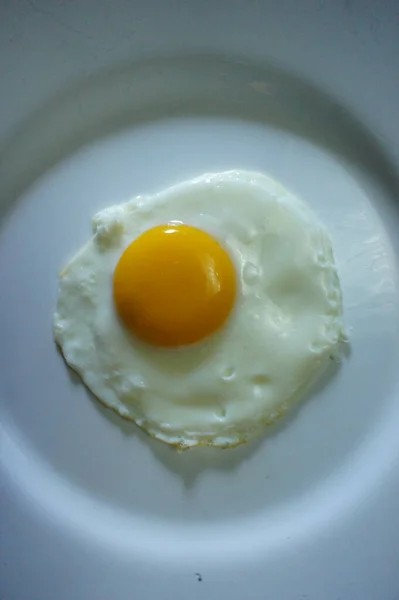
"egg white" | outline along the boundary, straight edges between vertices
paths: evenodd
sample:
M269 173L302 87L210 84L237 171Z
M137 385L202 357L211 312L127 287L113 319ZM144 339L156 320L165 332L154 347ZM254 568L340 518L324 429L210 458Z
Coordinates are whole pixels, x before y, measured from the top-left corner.
M126 203L103 210L93 217L93 236L61 273L58 303L54 319L54 335L66 360L100 401L160 440L184 448L199 445L234 446L256 435L285 411L304 391L325 366L343 338L341 291L329 235L307 206L273 180L261 174L238 171L210 174L180 184L152 196L138 197ZM236 267L239 293L233 312L221 331L199 344L174 350L151 347L141 342L127 331L116 315L112 294L113 271L124 249L146 229L172 221L187 223L209 232L227 249Z

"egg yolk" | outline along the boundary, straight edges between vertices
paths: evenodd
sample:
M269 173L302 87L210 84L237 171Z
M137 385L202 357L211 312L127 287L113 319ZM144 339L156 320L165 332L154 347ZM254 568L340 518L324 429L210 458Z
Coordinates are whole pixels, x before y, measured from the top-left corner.
M181 224L164 224L146 231L130 244L121 256L114 273L113 284L114 301L119 317L129 330L143 340L156 346L173 347L196 343L218 330L227 319L232 309L236 293L236 278L235 269L227 252L208 234L192 226Z

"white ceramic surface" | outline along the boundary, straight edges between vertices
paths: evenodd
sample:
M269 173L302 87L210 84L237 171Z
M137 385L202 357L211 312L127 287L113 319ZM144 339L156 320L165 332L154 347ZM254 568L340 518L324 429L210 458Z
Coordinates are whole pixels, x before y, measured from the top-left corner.
M399 29L397 2L235 1L164 2L23 0L0 4L0 67L2 71L0 193L2 220L0 233L1 551L0 596L2 600L182 599L205 600L396 600L399 596L399 433L399 305L397 260L399 253ZM179 454L155 442L101 407L67 370L51 339L51 317L56 297L58 269L90 235L90 217L96 210L142 192L150 192L203 172L237 167L264 170L306 200L331 230L342 282L346 322L351 334L351 351L305 403L258 442L230 451L200 450Z

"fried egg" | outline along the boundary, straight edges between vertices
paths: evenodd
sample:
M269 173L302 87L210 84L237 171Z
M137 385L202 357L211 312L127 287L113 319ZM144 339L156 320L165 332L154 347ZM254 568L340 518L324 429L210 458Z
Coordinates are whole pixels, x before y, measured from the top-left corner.
M341 291L329 235L308 206L268 176L243 170L204 175L150 196L139 196L125 203L102 210L92 218L93 236L61 273L58 302L54 320L54 336L68 365L79 374L85 384L101 402L135 423L153 437L181 448L203 445L231 447L251 439L282 415L292 403L302 396L319 373L325 369L332 353L337 353L344 336Z

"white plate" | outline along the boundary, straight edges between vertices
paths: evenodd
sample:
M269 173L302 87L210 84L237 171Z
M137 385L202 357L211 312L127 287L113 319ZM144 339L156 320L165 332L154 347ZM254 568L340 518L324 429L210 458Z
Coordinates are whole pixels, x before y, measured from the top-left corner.
M399 47L393 15L394 3L376 14L377 3L332 3L328 6L289 2L259 4L232 2L173 4L108 2L54 3L42 1L5 5L0 51L5 60L9 85L1 101L3 146L0 188L3 216L0 240L2 534L0 597L4 600L199 599L344 600L393 600L398 597L399 520L396 513L399 488L399 305L397 257L399 253L399 143L394 134L398 116L393 54ZM329 380L285 420L252 445L228 451L200 450L179 454L154 441L101 407L67 370L51 339L51 316L55 302L58 269L90 235L90 217L97 209L205 172L236 167L268 172L311 204L332 233L344 294L346 322L351 333L351 351ZM155 58L140 57L151 50Z

